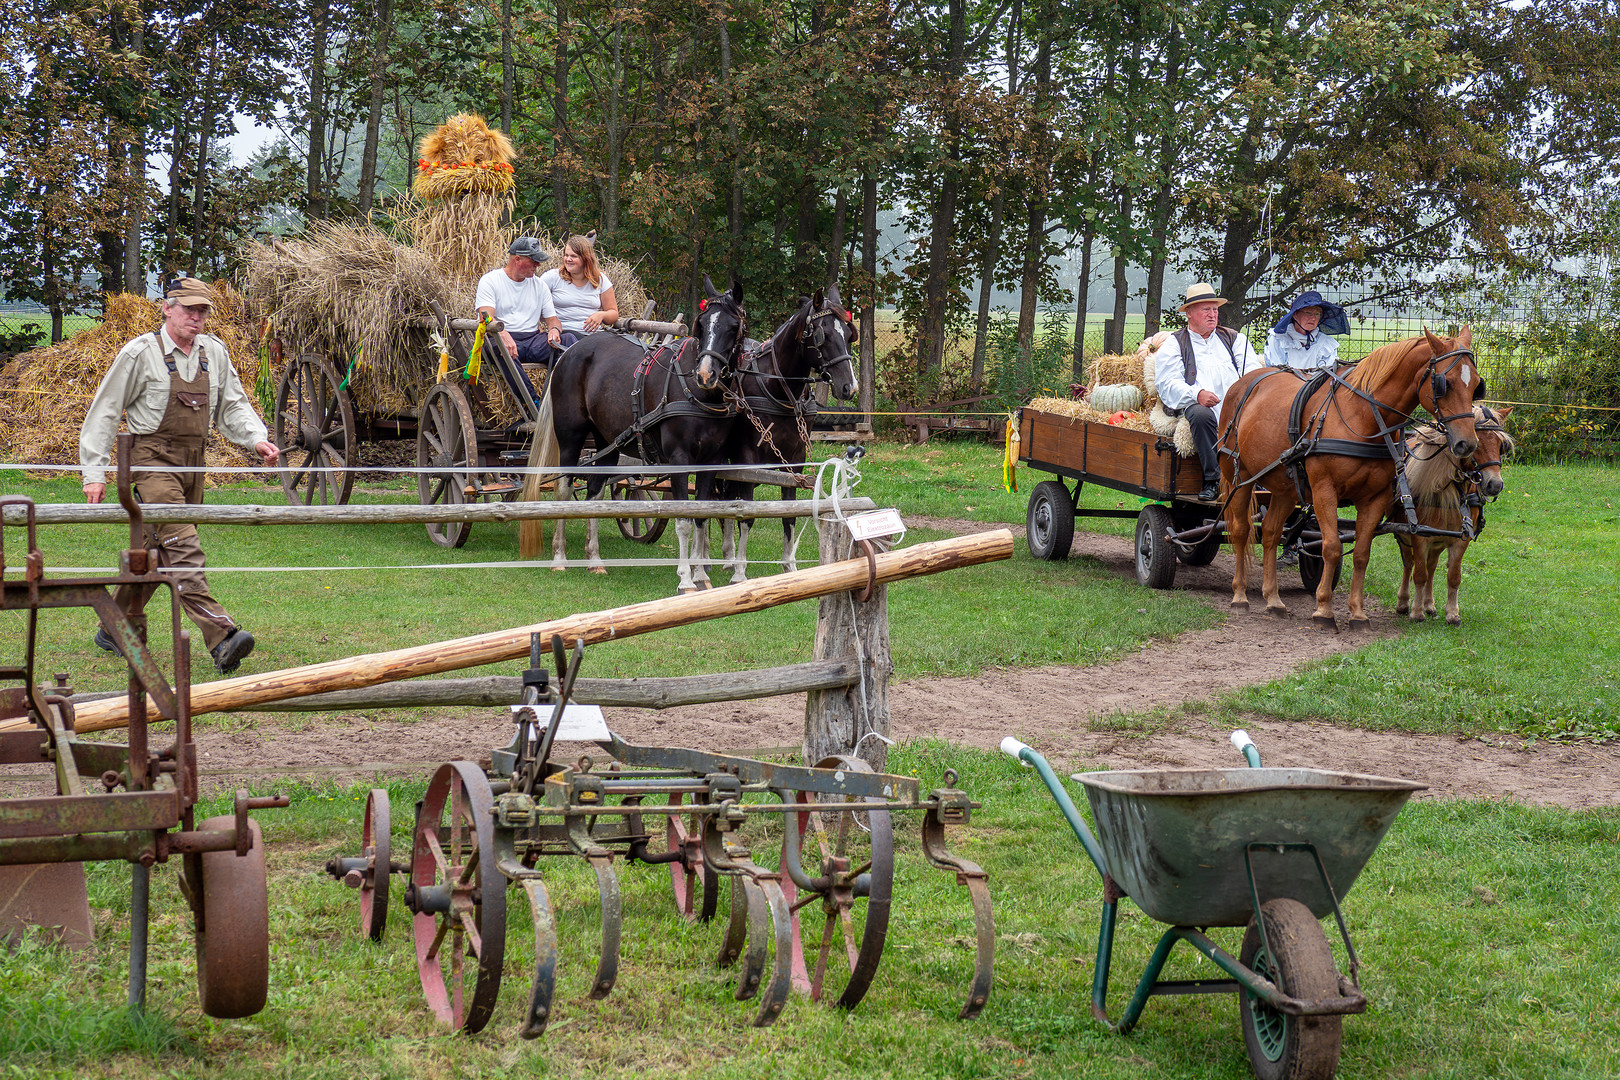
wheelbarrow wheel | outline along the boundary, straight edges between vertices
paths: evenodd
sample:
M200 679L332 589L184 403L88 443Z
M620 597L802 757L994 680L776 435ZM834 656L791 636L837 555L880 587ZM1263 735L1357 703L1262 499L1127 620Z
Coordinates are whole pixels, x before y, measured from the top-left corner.
M414 912L413 926L420 980L427 1002L436 1016L454 1029L472 1034L484 1029L494 1010L501 982L506 926L506 879L495 863L493 793L481 768L469 762L458 761L441 766L429 784L416 820L407 906Z
M1305 1000L1338 995L1338 976L1332 953L1320 923L1302 903L1291 899L1276 899L1263 904L1260 915L1264 920L1269 953L1255 921L1251 920L1242 943L1240 962L1274 983L1287 995ZM1243 1033L1252 1067L1260 1080L1331 1080L1335 1073L1341 1047L1342 1021L1341 1015L1297 1017L1285 1015L1246 991L1239 994Z
M248 820L253 842L246 856L238 856L234 849L201 853L199 860L200 881L193 886L199 897L195 934L199 996L203 1013L216 1018L240 1018L257 1014L266 1004L269 978L269 932L267 878L263 839L257 821ZM197 827L201 830L234 830L237 821L233 814L206 819Z

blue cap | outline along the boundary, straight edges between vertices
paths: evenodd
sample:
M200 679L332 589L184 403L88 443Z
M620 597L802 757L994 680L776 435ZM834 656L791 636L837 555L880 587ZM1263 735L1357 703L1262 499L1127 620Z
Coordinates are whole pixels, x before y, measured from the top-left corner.
M1342 307L1325 301L1317 290L1309 290L1300 294L1293 302L1287 314L1278 321L1274 328L1276 332L1281 333L1287 330L1295 315L1301 310L1312 307L1319 307L1322 311L1322 316L1318 326L1320 332L1330 335L1344 335L1349 333L1348 320Z

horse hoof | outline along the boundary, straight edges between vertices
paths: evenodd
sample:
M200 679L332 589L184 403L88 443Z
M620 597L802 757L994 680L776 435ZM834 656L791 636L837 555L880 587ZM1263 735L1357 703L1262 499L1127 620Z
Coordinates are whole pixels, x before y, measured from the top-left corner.
M1312 615L1312 621L1315 626L1325 632L1337 633L1338 629L1336 621L1333 617L1317 615Z
M1461 623L1460 615L1457 617L1447 617L1446 621L1448 625L1460 627Z
M1398 614L1407 614L1410 610L1410 605L1397 605L1396 612Z
M553 572L563 572L567 570L567 567L563 565L557 565L550 568Z
M596 574L600 574L604 575L608 573L607 568L599 566L597 567L591 567L589 572Z
M1230 610L1237 612L1247 612L1251 609L1248 601L1233 601L1230 605Z
M1370 629L1370 620L1365 618L1360 619L1353 619L1349 620L1349 627L1351 631L1364 631Z
M1292 612L1286 607L1267 607L1267 614L1275 619L1285 619L1292 618Z

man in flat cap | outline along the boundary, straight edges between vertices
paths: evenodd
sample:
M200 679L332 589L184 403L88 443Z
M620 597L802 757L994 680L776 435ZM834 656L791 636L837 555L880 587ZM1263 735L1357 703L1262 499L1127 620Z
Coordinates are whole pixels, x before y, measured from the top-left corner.
M1230 328L1219 326L1219 309L1228 302L1207 283L1195 283L1188 289L1184 303L1178 309L1187 316L1188 326L1174 334L1156 353L1155 385L1167 414L1187 416L1202 468L1202 489L1197 497L1203 501L1213 501L1219 496L1219 469L1216 448L1220 408L1227 390L1251 367L1263 366L1245 335Z
M536 275L540 265L549 260L536 237L520 236L510 244L506 263L481 276L476 289L475 304L478 311L505 324L500 336L509 356L524 364L549 364L555 346L560 345L560 335L555 327L556 315L549 292ZM549 320L552 326L542 330L542 323Z
M232 442L257 452L267 465L274 465L280 454L242 386L222 340L201 332L213 302L209 287L193 277L173 280L162 302L163 324L159 329L141 335L123 346L95 394L81 429L80 454L83 489L90 504L103 502L112 448L121 416L134 436L131 468L199 469L204 465L204 440L211 426ZM159 566L184 568L171 577L185 613L199 628L218 671L233 672L254 647L253 635L240 628L210 593L204 571L205 559L194 524L147 525L146 545L157 548ZM136 499L143 503L203 503L204 475L200 472L137 471L133 477ZM101 627L93 640L103 649L121 653L116 641Z

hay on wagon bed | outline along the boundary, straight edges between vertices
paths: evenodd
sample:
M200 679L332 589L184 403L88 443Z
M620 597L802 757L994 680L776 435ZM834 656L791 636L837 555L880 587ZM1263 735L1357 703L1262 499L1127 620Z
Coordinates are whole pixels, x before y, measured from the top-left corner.
M18 355L0 374L0 449L13 460L41 464L77 463L79 434L88 404L121 348L132 339L160 327L163 318L158 302L128 293L107 296L103 322L62 342ZM227 347L240 380L251 397L258 373L257 335L245 299L224 281L211 284L214 302L203 332L219 337ZM213 467L241 466L248 459L240 449L212 434L206 446L206 463ZM209 474L209 484L227 483L236 477Z
M1033 399L1026 407L1039 412L1064 416L1072 419L1106 423L1110 414L1103 413L1084 402L1061 398L1050 397ZM1111 426L1122 427L1146 433L1154 433L1145 411Z

